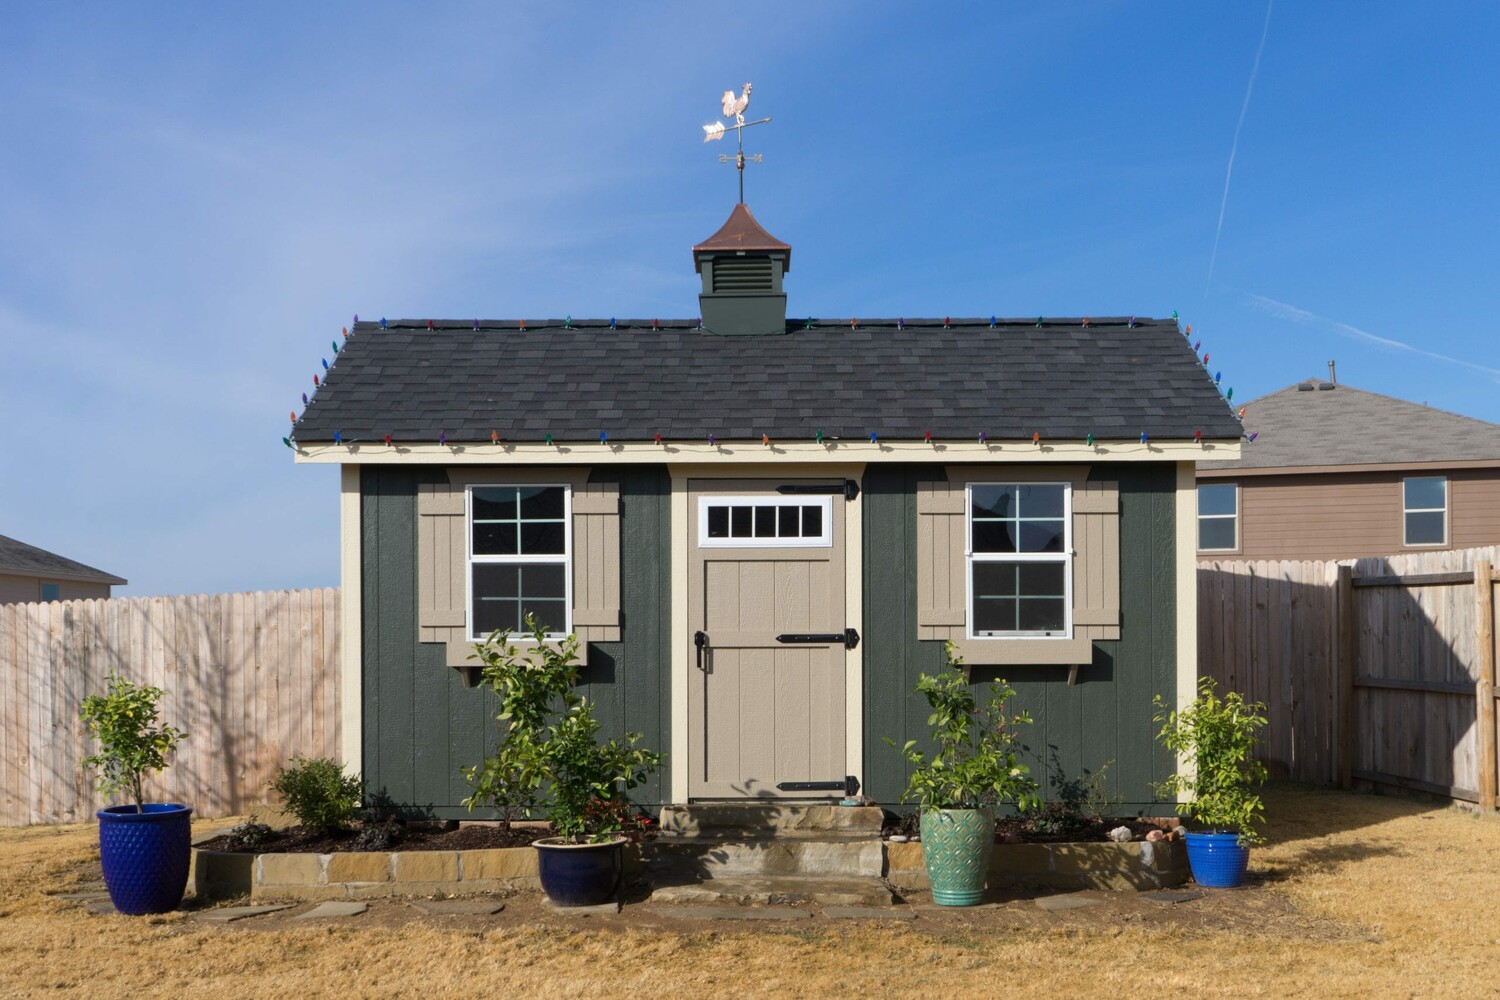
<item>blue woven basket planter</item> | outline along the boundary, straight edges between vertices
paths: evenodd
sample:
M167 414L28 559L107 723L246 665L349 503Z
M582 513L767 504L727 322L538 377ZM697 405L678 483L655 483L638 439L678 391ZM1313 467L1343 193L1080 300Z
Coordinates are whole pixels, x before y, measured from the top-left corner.
M623 873L623 837L611 842L595 844L567 844L560 838L547 838L533 843L538 853L538 874L543 890L552 903L559 906L588 906L606 903L615 896Z
M1185 833L1189 864L1195 881L1201 886L1231 888L1242 884L1246 872L1250 850L1249 846L1240 846L1238 832L1196 833L1189 831Z
M143 812L137 813L135 806L115 806L98 811L101 860L104 877L111 901L119 913L137 915L168 912L178 907L185 889L191 856L190 807L177 804L145 804Z

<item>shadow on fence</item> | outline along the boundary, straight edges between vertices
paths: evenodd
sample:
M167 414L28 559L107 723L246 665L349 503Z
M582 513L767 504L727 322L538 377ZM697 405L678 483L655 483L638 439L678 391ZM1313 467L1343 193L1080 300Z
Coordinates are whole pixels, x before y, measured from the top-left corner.
M147 794L151 799L185 802L203 817L237 814L265 800L267 784L290 755L338 756L338 590L331 589L0 605L0 797L0 825L87 820L101 804L78 763L90 751L78 711L86 695L104 691L109 672L163 689L162 717L189 734L166 772L148 781Z

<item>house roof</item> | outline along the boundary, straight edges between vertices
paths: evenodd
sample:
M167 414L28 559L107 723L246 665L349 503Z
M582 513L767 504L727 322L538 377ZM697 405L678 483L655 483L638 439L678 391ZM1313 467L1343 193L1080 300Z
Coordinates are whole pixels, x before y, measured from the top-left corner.
M113 585L126 585L128 580L99 570L76 561L0 534L0 573L102 583Z
M748 251L769 252L783 252L787 255L784 270L789 272L791 247L768 233L758 222L744 203L738 203L720 229L705 241L693 247L696 269L701 272L701 260L697 259L699 254Z
M606 432L610 441L704 440L812 439L818 431L831 438L901 440L990 438L995 439L1136 439L1144 432L1154 439L1240 439L1241 426L1172 320L1096 319L789 321L785 335L725 338L699 330L697 321L404 321L356 324L292 434L301 442L355 441L489 441L492 431L507 441L596 441Z
M1412 464L1451 461L1500 460L1500 426L1454 413L1319 379L1308 379L1245 404L1244 430L1257 435L1255 442L1244 446L1240 460L1208 461L1198 463L1203 470L1323 466Z

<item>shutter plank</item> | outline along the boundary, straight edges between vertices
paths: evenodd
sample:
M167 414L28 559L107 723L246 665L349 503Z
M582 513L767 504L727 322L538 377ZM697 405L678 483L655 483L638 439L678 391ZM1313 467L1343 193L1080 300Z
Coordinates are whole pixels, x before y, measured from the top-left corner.
M1119 484L1112 482L1087 482L1073 493L1074 567L1073 620L1075 627L1104 627L1097 638L1119 639L1120 602L1119 595Z
M923 626L963 626L966 619L966 569L964 527L964 507L965 491L962 483L930 482L917 484L917 563L918 625Z

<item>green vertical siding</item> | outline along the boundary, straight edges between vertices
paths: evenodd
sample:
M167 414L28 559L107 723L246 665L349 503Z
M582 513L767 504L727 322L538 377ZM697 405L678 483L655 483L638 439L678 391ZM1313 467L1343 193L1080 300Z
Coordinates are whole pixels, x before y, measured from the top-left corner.
M443 645L418 642L416 600L416 491L419 483L445 481L443 470L372 467L362 468L363 765L368 793L385 811L442 818L484 818L484 812L471 814L459 803L469 791L461 770L482 760L497 738L495 696L483 687L467 688L459 671L445 666ZM593 700L607 735L639 730L647 747L665 750L670 740L667 715L669 703L669 476L661 466L596 472L595 478L621 484L622 642L593 644L581 676L584 695ZM659 805L669 777L665 773L634 793L638 803Z
M1004 676L1017 691L1014 708L1028 710L1035 723L1023 732L1028 760L1046 795L1050 777L1075 779L1108 763L1108 790L1123 812L1171 813L1171 807L1156 803L1151 788L1173 768L1172 758L1155 744L1152 699L1157 692L1171 699L1176 686L1175 469L1171 464L1114 466L1096 471L1094 478L1119 481L1121 502L1122 639L1096 643L1093 663L1080 669L1078 685L1068 686L1066 666L974 668L976 684ZM926 741L928 706L914 691L918 674L943 670L942 644L916 638L916 482L933 476L930 467L869 467L864 480L865 643L864 768L866 793L889 806L897 802L907 780L907 767L884 739Z

